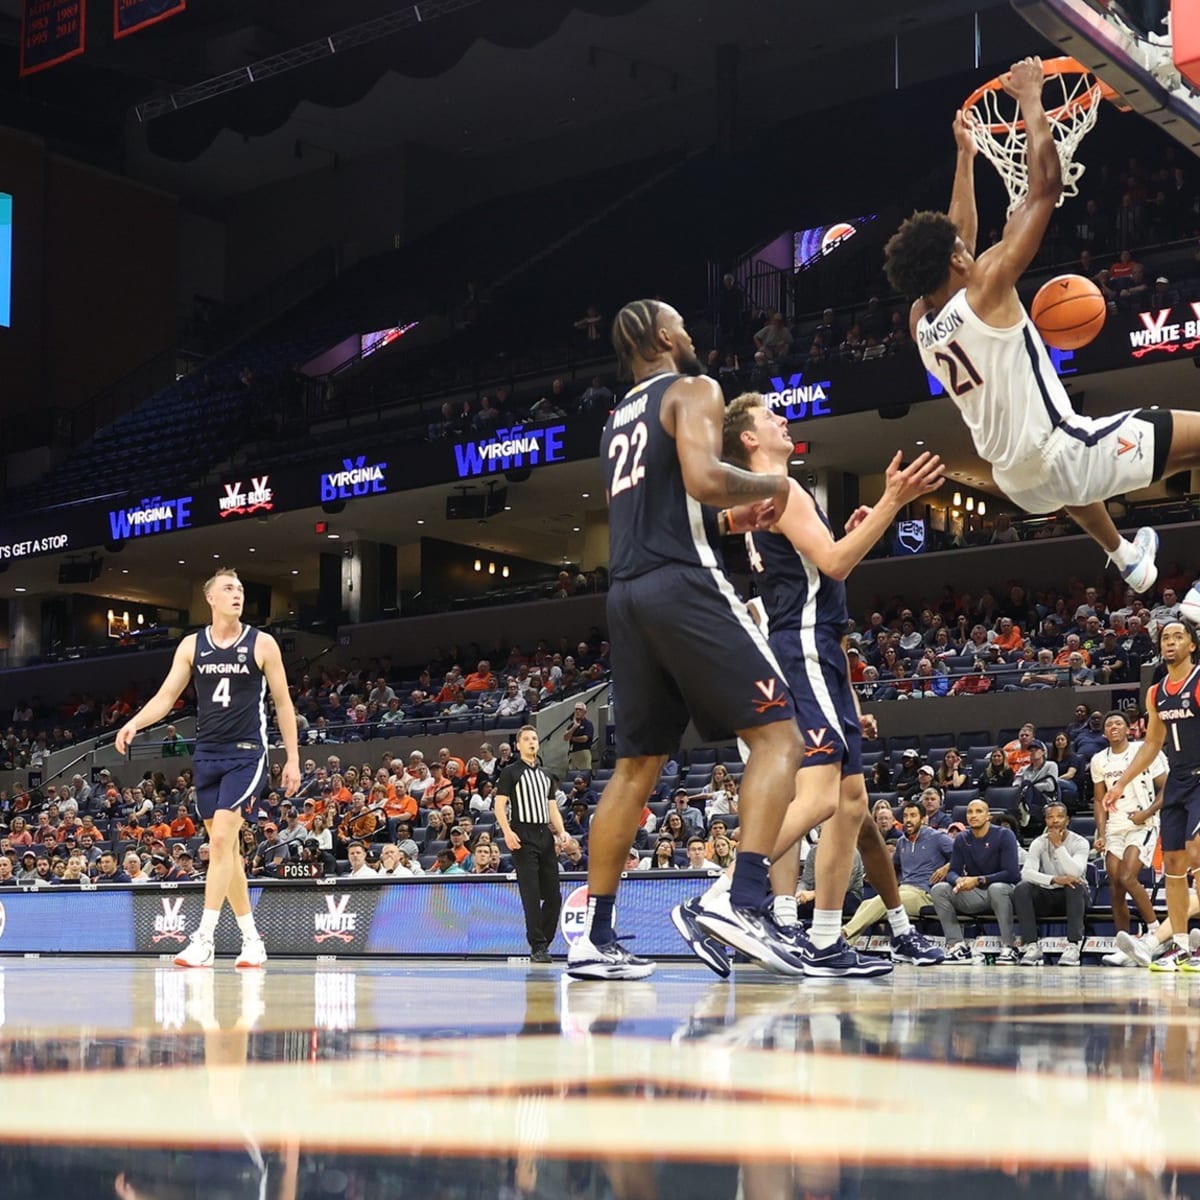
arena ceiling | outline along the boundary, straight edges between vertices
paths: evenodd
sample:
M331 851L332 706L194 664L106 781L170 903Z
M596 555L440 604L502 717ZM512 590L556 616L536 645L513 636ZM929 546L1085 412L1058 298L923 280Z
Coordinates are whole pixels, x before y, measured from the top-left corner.
M0 122L47 134L61 143L78 143L133 174L180 192L215 200L294 173L410 141L458 155L481 155L622 119L663 121L664 134L702 144L712 140L716 47L731 44L739 49L739 100L750 120L781 117L949 74L1029 48L1036 39L1001 0L862 0L852 5L828 6L790 0L761 0L751 7L722 0L428 0L425 7L454 4L461 7L374 41L140 124L133 114L137 103L185 93L188 88L373 19L412 10L385 0L355 0L335 6L316 0L193 0L186 13L114 44L105 26L105 0L92 0L87 56L17 83L15 57L22 0L1 0Z

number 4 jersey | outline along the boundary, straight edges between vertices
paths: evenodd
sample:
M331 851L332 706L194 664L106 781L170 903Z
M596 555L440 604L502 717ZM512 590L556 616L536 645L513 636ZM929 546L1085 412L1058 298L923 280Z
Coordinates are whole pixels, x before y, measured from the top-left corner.
M685 489L674 439L665 431L660 421L661 402L668 388L682 377L676 373L656 375L634 386L612 411L602 436L601 449L609 507L610 571L613 580L630 580L670 563L719 569L721 563L715 511L696 502ZM680 412L678 419L687 420L686 413Z
M197 697L197 741L202 746L238 743L246 744L246 748L267 748L266 679L255 660L255 649L258 630L244 625L241 635L231 646L223 648L214 644L209 626L197 633L193 662L193 682Z

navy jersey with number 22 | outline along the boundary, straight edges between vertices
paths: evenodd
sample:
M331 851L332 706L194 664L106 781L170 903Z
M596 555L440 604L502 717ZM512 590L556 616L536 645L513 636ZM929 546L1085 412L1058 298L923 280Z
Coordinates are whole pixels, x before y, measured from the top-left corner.
M197 633L193 662L193 682L197 696L197 740L200 747L234 743L252 744L254 748L266 749L266 679L255 660L255 648L258 630L246 625L234 645L224 648L214 645L209 626Z
M613 580L631 580L667 564L712 567L720 562L715 511L698 503L686 491L674 439L663 428L660 417L663 395L681 376L672 372L651 377L634 386L613 410L602 436L601 449L610 514L610 573Z

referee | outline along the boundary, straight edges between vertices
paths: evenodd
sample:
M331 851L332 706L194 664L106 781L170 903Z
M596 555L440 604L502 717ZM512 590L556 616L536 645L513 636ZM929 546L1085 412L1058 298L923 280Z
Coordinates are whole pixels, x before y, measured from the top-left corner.
M533 962L548 963L552 961L548 951L556 931L561 905L557 851L568 840L560 812L552 800L553 780L538 762L539 736L534 726L525 725L517 735L518 758L503 769L497 781L494 811L511 856L525 913L527 934ZM510 803L514 806L510 820Z

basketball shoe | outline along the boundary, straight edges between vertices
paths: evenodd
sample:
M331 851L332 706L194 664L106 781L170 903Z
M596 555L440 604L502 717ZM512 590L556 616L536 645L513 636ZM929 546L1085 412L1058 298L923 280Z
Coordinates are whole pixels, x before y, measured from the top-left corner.
M794 951L778 938L766 914L762 910L732 906L729 891L711 889L696 900L695 920L703 931L743 954L775 974L796 977L806 973Z
M1171 942L1159 942L1153 934L1147 934L1141 937L1135 937L1127 931L1119 931L1115 937L1116 949L1142 967L1149 967L1155 959L1161 957Z
M1188 951L1171 942L1161 956L1150 963L1149 970L1158 973L1172 973L1180 971L1191 956Z
M696 918L699 911L699 897L695 897L672 909L671 918L676 929L695 955L721 978L728 978L731 972L730 959L723 943L706 933L700 926Z
M266 963L268 957L262 937L244 937L241 950L235 963L236 968L260 968Z
M1119 569L1121 575L1134 593L1141 594L1150 591L1157 579L1157 566L1155 560L1159 543L1159 536L1155 530L1149 527L1143 527L1136 532L1131 544L1139 551L1139 557L1132 563Z
M892 973L893 963L890 959L860 953L850 947L843 937L839 937L827 947L819 948L810 942L803 952L805 975L818 978L871 977Z
M579 979L622 980L642 980L654 972L655 964L651 961L631 954L615 940L604 945L596 947L586 935L576 939L567 956L566 974Z
M892 963L907 963L915 965L938 965L945 961L945 951L915 929L906 934L892 937Z
M1180 615L1193 624L1200 625L1200 583L1193 583L1178 606Z
M174 959L175 965L183 967L209 967L213 965L215 957L215 950L213 938L197 929L192 935L188 944Z

